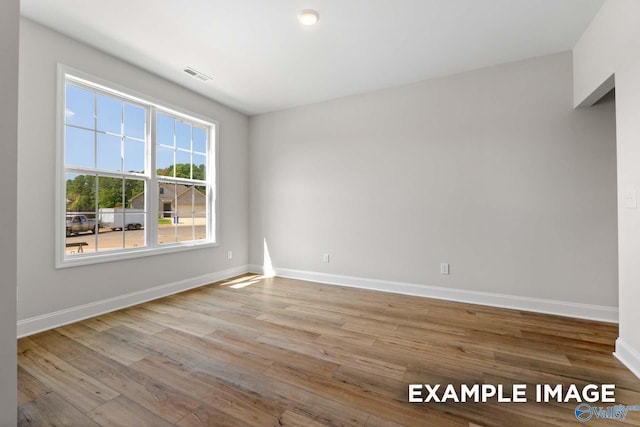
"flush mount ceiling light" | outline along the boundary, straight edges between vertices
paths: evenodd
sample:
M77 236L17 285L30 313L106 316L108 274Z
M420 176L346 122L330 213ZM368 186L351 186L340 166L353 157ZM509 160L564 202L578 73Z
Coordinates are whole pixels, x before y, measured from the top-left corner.
M301 23L305 26L311 26L317 23L319 19L319 15L317 11L309 9L305 9L307 10L303 10L299 13L298 17Z

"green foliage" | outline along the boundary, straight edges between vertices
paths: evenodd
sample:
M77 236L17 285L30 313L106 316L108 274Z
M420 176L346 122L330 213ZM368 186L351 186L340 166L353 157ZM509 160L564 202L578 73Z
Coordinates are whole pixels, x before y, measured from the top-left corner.
M98 208L123 207L122 193L123 193L122 178L103 177L99 177L98 184L99 182L98 193Z
M96 177L92 175L79 175L71 180L67 180L66 187L67 207L67 211L80 212L87 212L95 210L95 187Z
M175 165L176 177L183 178L201 180L206 180L206 167L204 164L200 165L193 165L193 177L191 177L191 165L182 163ZM174 166L172 165L167 168L162 169L158 169L157 174L162 176L166 176L173 177L174 170Z
M144 191L144 181L124 179L124 196L123 193L123 178L103 177L98 177L98 208L129 207L129 200L134 196ZM96 175L79 175L72 179L67 180L66 187L67 211L76 212L91 212L95 211L96 205Z
M131 207L129 201L135 196L139 194L144 192L144 181L138 180L125 180L125 200L127 207Z

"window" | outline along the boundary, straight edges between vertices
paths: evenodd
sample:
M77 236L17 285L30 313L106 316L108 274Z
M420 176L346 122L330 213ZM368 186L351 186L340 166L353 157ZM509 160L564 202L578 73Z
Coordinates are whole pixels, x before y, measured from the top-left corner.
M60 152L60 210L60 232L58 266L76 265L138 256L215 244L215 185L214 181L216 126L213 122L182 113L102 83L61 69L62 101Z

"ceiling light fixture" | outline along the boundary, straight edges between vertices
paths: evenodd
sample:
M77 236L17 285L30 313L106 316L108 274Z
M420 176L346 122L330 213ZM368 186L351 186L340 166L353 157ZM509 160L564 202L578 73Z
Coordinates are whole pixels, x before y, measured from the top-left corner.
M317 23L319 19L319 15L317 11L309 9L306 9L301 11L298 16L301 23L305 26L311 26Z

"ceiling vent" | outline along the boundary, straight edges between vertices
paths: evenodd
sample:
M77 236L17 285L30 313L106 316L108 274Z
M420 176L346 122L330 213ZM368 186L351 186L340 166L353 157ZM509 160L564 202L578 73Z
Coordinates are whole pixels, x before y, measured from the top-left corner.
M184 68L184 72L204 82L208 81L213 79L211 77L194 69L190 67Z

